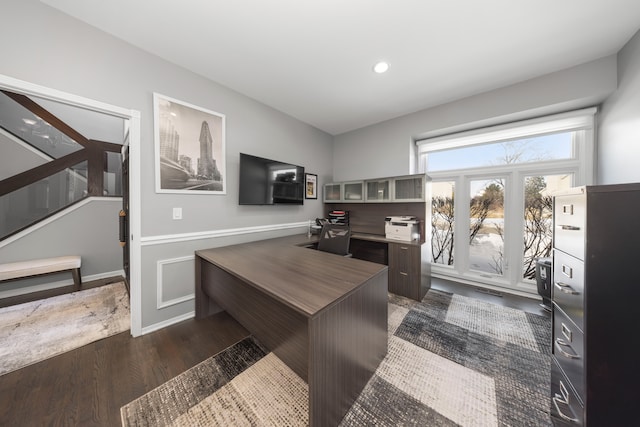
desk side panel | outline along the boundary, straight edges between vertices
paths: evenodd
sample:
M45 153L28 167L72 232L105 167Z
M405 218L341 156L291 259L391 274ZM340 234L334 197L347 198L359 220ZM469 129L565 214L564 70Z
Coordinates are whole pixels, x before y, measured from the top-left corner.
M273 352L287 365L306 382L308 378L308 348L309 343L307 323L306 317L218 267L203 260L200 269L202 275L201 282L202 296L210 298L227 312L243 326L268 349Z
M309 379L310 401L310 426L324 426L337 425L355 401L387 353L388 295L388 275L386 268L378 274L372 277L354 292L310 320L310 360Z
M222 311L224 310L204 293L202 286L203 278L206 282L206 268L203 272L203 267L210 265L207 261L196 255L195 258L195 317L198 319L204 318Z

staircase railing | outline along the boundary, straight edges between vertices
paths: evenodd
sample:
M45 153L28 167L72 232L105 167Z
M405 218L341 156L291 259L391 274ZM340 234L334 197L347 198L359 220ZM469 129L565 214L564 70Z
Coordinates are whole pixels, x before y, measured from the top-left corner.
M24 146L34 153L35 161L38 165L6 177L0 180L0 241L72 205L85 198L95 196L122 196L120 144L88 139L27 96L7 91L0 90L0 125L5 139ZM114 170L116 179L105 180L106 175L114 176Z

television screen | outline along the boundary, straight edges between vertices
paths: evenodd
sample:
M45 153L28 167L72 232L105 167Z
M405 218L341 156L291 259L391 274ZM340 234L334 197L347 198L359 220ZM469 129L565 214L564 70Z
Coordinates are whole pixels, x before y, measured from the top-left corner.
M239 172L239 204L244 205L303 204L304 196L304 167L251 155L240 153Z

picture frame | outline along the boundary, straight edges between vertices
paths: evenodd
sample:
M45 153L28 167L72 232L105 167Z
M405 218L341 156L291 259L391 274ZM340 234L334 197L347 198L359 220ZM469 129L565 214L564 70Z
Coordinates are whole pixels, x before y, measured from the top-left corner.
M318 199L317 192L317 175L315 174L305 173L305 199Z
M154 92L154 128L156 193L211 194L226 194L225 115L159 94Z

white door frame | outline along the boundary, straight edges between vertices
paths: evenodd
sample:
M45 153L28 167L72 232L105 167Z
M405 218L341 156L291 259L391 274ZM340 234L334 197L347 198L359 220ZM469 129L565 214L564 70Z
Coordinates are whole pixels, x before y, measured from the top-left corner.
M130 143L129 148L130 161L129 184L129 196L130 200L129 217L130 234L129 238L130 250L130 284L131 328L131 336L140 336L142 331L141 294L141 247L140 243L141 229L141 202L140 173L141 167L140 144L140 111L115 106L20 80L0 74L0 88L51 100L118 117L129 120Z

